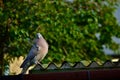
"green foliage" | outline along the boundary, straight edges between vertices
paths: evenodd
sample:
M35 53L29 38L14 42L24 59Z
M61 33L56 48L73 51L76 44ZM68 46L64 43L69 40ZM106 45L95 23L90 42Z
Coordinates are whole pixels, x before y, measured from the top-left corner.
M65 61L76 62L82 60L105 60L109 58L109 57L104 54L102 50L102 45L106 45L111 48L111 49L115 47L112 40L111 39L112 36L115 36L120 37L120 28L117 23L115 17L113 16L113 12L115 9L115 5L117 5L117 0L107 0L103 1L99 0L93 0L89 1L85 0L74 0L73 2L57 0L52 1L48 0L41 1L37 0L30 1L24 0L10 0L5 2L4 3L4 8L0 8L0 24L3 28L3 32L0 33L3 34L8 34L7 38L9 38L4 42L6 49L6 53L8 53L8 60L11 60L12 58L27 54L31 46L32 45L28 43L31 43L36 33L38 32L42 33L46 40L48 41L49 45L49 52L45 59L42 61L45 63L52 62L50 61L59 62L57 63L67 60ZM100 40L96 38L95 34L100 32Z

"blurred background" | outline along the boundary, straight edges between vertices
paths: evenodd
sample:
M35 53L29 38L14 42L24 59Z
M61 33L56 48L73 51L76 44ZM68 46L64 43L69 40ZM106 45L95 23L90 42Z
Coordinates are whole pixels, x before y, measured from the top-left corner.
M46 64L50 64L48 63L53 62L59 64L65 61L71 62L71 63L83 61L96 61L101 63L107 60L111 60L114 58L118 61L120 57L120 4L119 6L120 2L119 0L40 0L0 0L0 75L12 75L20 73L20 69L19 67L21 64L23 60L28 53L32 44L33 39L35 38L35 34L39 32L44 36L47 41L49 45L49 51L47 55L43 61L40 63Z

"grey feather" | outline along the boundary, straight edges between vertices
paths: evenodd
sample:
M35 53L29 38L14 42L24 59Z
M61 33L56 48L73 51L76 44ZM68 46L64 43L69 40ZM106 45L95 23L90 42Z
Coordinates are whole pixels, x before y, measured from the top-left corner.
M36 52L37 50L35 46L36 45L33 45L29 53L24 61L20 67L20 68L24 68L24 67L26 64L27 63L31 61L33 58L34 60L35 55L36 57ZM36 51L35 52L35 50L36 50Z

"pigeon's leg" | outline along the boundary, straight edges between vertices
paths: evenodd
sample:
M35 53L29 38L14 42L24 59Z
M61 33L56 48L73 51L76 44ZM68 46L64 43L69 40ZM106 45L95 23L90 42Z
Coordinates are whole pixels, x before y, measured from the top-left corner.
M42 65L39 61L37 64L41 66Z
M36 61L35 64L41 66L42 64L38 61Z

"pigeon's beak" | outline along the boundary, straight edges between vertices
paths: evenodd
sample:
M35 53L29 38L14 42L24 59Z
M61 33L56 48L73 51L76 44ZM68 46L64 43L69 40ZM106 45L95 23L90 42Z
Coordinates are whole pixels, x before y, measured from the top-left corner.
M40 39L41 37L39 34L38 38Z
M40 39L42 35L39 33L37 33L37 38Z

